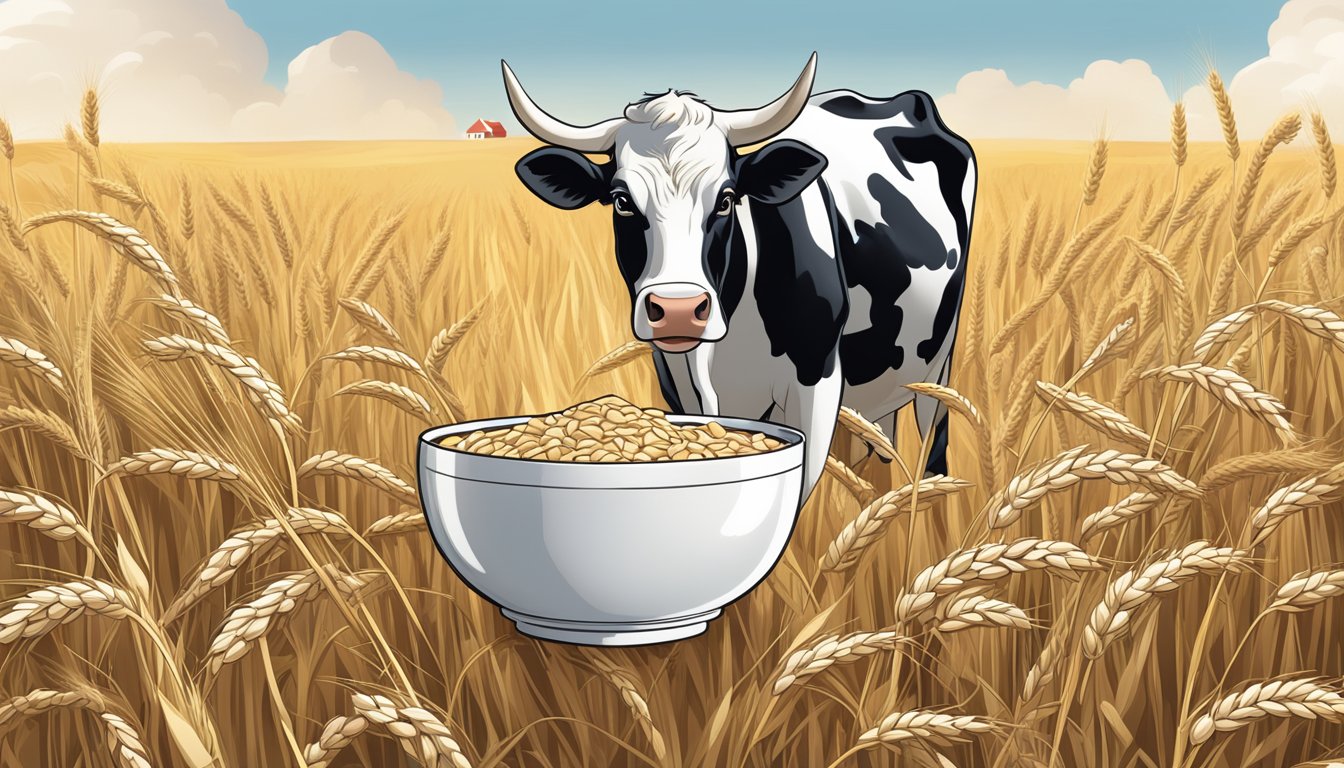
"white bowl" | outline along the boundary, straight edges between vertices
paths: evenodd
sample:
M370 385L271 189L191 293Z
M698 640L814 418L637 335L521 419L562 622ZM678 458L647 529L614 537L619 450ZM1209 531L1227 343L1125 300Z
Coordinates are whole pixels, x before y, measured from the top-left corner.
M537 461L471 454L438 445L446 436L520 424L529 416L467 422L430 429L420 436L418 470L421 500L432 535L442 555L466 584L495 605L524 633L541 639L591 645L638 645L676 640L701 633L724 606L747 593L769 573L783 552L796 520L800 501L804 435L774 423L728 418L712 419L730 429L760 432L787 443L783 448L760 454L699 460L614 464ZM704 424L710 418L668 415L673 424Z

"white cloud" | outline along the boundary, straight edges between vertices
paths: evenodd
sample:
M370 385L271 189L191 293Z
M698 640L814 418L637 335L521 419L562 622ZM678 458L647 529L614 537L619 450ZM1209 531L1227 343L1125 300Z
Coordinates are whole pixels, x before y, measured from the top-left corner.
M1103 134L1122 140L1147 140L1165 138L1171 104L1161 81L1144 61L1132 59L1121 62L1098 60L1089 65L1081 78L1074 79L1067 87L1035 81L1019 85L1012 82L1003 69L985 69L967 74L958 81L955 92L937 100L942 117L954 131L973 137L1090 139Z
M308 48L289 64L289 80L282 92L264 82L268 53L263 39L221 0L6 0L0 4L0 109L20 138L58 137L63 123L76 119L78 102L86 86L95 85L102 95L102 136L114 141L342 138L435 138L456 136L452 116L443 109L440 86L402 72L376 39L351 31Z
M1247 138L1259 138L1282 114L1309 106L1320 109L1335 136L1344 136L1344 0L1289 0L1268 32L1269 54L1243 68L1230 79L1228 87L1240 132ZM1184 95L1189 106L1192 132L1203 138L1217 138L1220 134L1212 100L1203 88L1193 88Z

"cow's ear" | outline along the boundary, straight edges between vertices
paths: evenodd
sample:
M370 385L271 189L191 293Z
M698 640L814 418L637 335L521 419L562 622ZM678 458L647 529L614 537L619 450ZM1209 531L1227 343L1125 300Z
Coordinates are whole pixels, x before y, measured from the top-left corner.
M516 173L525 186L545 202L562 209L571 210L583 207L603 197L610 189L610 184L603 167L596 164L580 153L565 148L543 147L524 156L516 165Z
M788 202L797 196L820 175L827 165L826 157L805 144L790 139L783 139L769 143L762 148L739 159L737 165L737 184L739 193L769 205L778 205Z

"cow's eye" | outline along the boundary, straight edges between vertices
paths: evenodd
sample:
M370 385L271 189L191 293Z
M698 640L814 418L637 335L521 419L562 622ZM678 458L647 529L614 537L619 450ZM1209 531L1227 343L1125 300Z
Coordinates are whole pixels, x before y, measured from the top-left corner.
M633 203L628 195L623 192L615 192L612 197L612 204L615 211L618 215L627 217L635 215L635 209Z
M721 217L729 215L731 213L736 201L734 193L730 190L725 190L721 196L716 207L715 214Z

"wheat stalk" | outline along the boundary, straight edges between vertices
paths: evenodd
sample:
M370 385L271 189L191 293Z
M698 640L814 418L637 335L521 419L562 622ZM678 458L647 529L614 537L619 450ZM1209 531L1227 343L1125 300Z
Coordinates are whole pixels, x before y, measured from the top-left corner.
M1265 717L1296 717L1313 720L1318 718L1332 722L1344 721L1344 695L1322 685L1315 677L1277 680L1254 684L1240 691L1234 692L1214 703L1209 711L1195 719L1190 729L1190 743L1197 746L1207 741L1217 733L1235 731Z
M1285 519L1307 509L1323 505L1338 498L1344 482L1344 463L1337 464L1321 473L1290 484L1274 491L1261 506L1252 513L1250 547L1254 547L1264 542Z
M149 301L170 316L177 318L201 331L219 344L227 347L233 343L218 317L190 300L168 294L163 294Z
M1082 523L1079 536L1081 541L1085 541L1100 533L1130 520L1153 509L1163 497L1151 491L1139 491L1128 495L1119 501L1087 516Z
M1201 494L1198 487L1166 465L1153 458L1111 450L1087 454L1088 446L1084 445L1065 451L1054 458L1014 478L988 501L985 507L992 528L1006 527L1016 521L1024 511L1037 503L1046 495L1069 487L1087 479L1105 478L1116 484L1137 484L1151 490L1197 499Z
M290 411L283 391L275 381L255 359L241 355L229 347L201 342L178 335L172 335L142 341L144 348L153 356L161 360L174 361L194 356L223 369L242 386L249 399L261 415L285 430L296 431L303 426L297 414Z
M17 339L0 336L0 361L19 369L28 369L44 379L59 391L65 392L64 373L47 356Z
M396 534L406 532L423 531L427 524L424 514L419 510L412 510L378 518L363 531L362 537L366 539L376 536Z
M402 337L396 329L379 310L366 302L351 298L341 298L338 303L358 324L395 347L403 345Z
M22 226L22 232L26 234L46 225L59 222L69 222L90 231L110 244L113 250L154 279L165 293L180 297L181 291L177 277L158 251L134 228L123 224L108 214L69 210L42 214L26 220Z
M188 608L214 590L230 581L246 563L283 538L285 530L278 520L272 518L259 525L243 528L232 533L209 555L197 574L175 598L164 614L164 623L174 621ZM337 513L295 506L286 512L287 523L297 533L320 533L349 531L346 520Z
M235 662L243 657L255 647L259 639L275 629L301 606L313 600L321 594L323 580L315 570L307 570L298 574L280 578L267 585L258 597L231 610L207 651L206 665L210 675L218 674L223 665ZM343 574L328 564L330 578L346 599L352 599L369 584L370 575L380 572L364 572L360 574Z
M1313 132L1318 154L1321 179L1321 188L1326 198L1331 198L1336 188L1337 176L1337 170L1334 150L1329 131L1323 116L1319 111L1313 111L1311 116Z
M227 482L239 480L243 473L234 464L210 455L194 451L165 448L156 448L126 456L106 468L106 475L122 474L139 476L161 474L168 474L187 478Z
M645 357L650 354L650 347L646 342L636 340L627 342L605 354L592 364L580 377L580 382L606 373Z
M432 410L430 404L423 396L406 386L391 382L376 380L362 380L343 387L335 392L334 395L354 395L371 397L389 402L410 414L423 417L429 415Z
M90 459L90 455L83 447L73 428L56 416L43 412L11 405L0 411L0 429L9 428L27 429L43 437L68 451L77 458Z
M311 457L298 468L297 475L300 479L311 476L330 475L345 477L363 482L387 493L403 503L411 505L418 505L418 497L413 487L390 470L368 459L331 450Z
M1229 95L1219 74L1215 71L1210 71L1208 78L1208 84L1213 96L1229 158L1235 162L1240 157L1240 150L1237 127Z
M1138 427L1125 415L1085 394L1068 391L1050 382L1036 381L1036 394L1048 404L1057 404L1088 425L1117 440L1146 450L1150 444L1156 445L1159 451L1165 448L1162 443L1154 441L1151 435Z
M865 504L872 499L876 492L873 486L855 473L845 464L832 456L827 455L824 470L838 480L861 504Z
M327 722L318 740L307 745L303 751L305 768L327 768L346 747L367 730L369 721L361 715L347 716L342 715L333 718Z
M822 570L841 571L851 567L857 563L866 549L884 533L890 521L902 513L911 510L911 503L918 490L918 501L922 503L972 486L969 482L941 475L932 475L885 494L870 503L849 523L845 526L828 547L826 553L820 560Z
M1284 583L1276 593L1275 598L1266 609L1266 612L1280 611L1296 613L1305 611L1322 602L1344 594L1344 569L1323 569L1321 570L1300 572Z
M1227 547L1219 548L1201 540L1190 543L1181 549L1168 552L1143 568L1127 571L1108 585L1104 598L1094 609L1083 631L1082 648L1088 658L1095 659L1102 655L1109 645L1126 634L1136 612L1149 603L1158 595L1174 590L1198 575L1216 574L1236 569L1248 562L1247 554L1243 551Z
M654 723L647 700L629 672L618 667L602 656L595 654L589 657L597 668L618 691L623 702L631 712L648 740L656 758L661 761L666 759L666 748L664 738Z
M95 546L94 538L73 510L65 505L35 492L15 489L0 489L0 521L22 524L60 542L74 537L91 548Z
M958 743L970 742L970 736L997 732L1000 728L995 723L980 717L965 715L952 715L923 710L894 713L883 718L876 726L861 734L858 740L858 744L893 744L911 739L937 746L946 747Z
M1042 569L1063 574L1071 574L1099 569L1100 564L1072 542L1024 538L1009 542L995 542L953 552L941 561L922 570L900 594L896 603L896 616L898 624L926 614L938 599L984 583L1000 580L1014 573Z
M1095 141L1089 162L1088 170L1083 185L1083 203L1089 206L1094 203L1098 192L1100 184L1105 172L1108 158L1108 142L1101 137Z
M908 639L891 630L870 632L856 632L841 636L837 634L824 636L809 646L793 652L783 663L772 687L772 693L776 696L835 665L849 663L879 651L892 649Z
M61 691L39 688L20 696L15 696L0 704L0 729L11 727L20 718L32 717L56 709L84 709L96 715L107 731L107 744L119 768L152 768L147 753L138 731L121 716L111 711L102 695L92 689L85 688L69 691Z
M45 586L25 594L14 602L7 613L0 617L0 644L8 644L20 639L28 639L46 635L61 625L71 622L88 612L114 619L122 619L130 615L133 599L126 591L101 581L90 579Z
M978 594L971 594L944 602L934 614L935 629L941 632L948 633L979 627L1023 629L1031 629L1031 623L1024 611L1012 603Z
M1221 369L1195 362L1182 365L1172 365L1150 370L1144 373L1143 377L1155 377L1160 381L1174 381L1191 383L1212 395L1222 404L1251 415L1272 427L1285 445L1290 446L1297 444L1299 440L1292 426L1283 415L1287 408L1276 397L1258 390L1243 377L1229 370Z
M438 766L442 768L472 768L459 745L451 736L451 732L438 717L420 707L398 707L389 697L373 694L355 694L352 698L355 710L368 721L382 726L398 740L404 750L424 766Z

